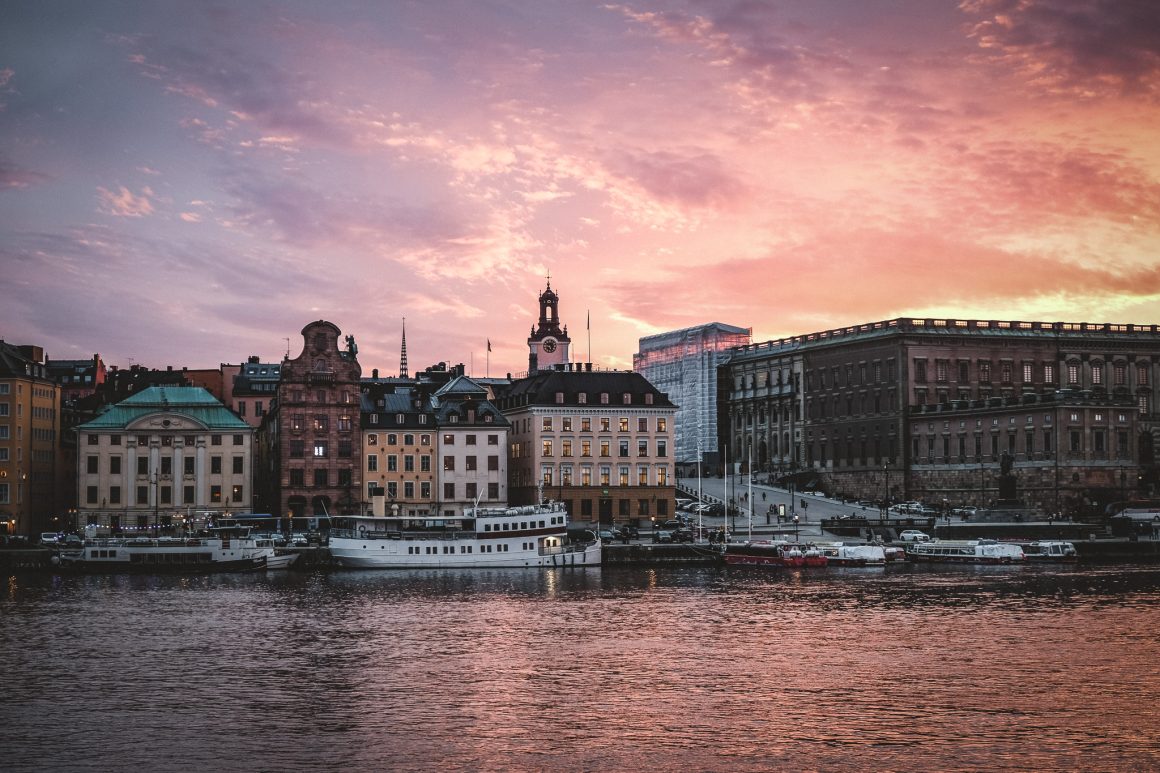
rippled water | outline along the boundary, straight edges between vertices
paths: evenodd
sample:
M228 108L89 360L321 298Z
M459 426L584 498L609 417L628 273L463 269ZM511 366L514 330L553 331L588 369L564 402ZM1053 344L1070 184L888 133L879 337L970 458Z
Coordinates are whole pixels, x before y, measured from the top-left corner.
M280 573L187 578L18 576L0 594L0 653L5 663L0 703L0 767L9 770L715 770L1139 770L1160 768L1160 642L1160 570L1155 567L902 567L760 573L701 568L399 572Z

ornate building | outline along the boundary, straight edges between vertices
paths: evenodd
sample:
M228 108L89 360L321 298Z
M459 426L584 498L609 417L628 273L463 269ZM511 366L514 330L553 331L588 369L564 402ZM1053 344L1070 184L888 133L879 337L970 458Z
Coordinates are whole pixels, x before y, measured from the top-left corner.
M198 528L216 516L231 512L249 512L252 507L252 429L202 387L149 387L115 405L77 428L79 453L78 490L79 528L88 525L113 531L168 531L183 524Z
M719 374L721 436L727 439L730 456L782 478L859 498L918 498L955 505L995 496L967 484L967 475L997 464L1002 449L1014 453L1015 474L1039 481L1064 479L1068 495L1096 503L1150 489L1155 482L1156 380L1160 372L1160 326L930 319L893 319L735 348ZM1058 498L1055 487L1039 483L1027 491L1028 504L1055 510ZM1062 464L1062 440L1072 443L1070 424L1079 428L1082 444L1068 464ZM1118 416L1130 405L1128 421L1106 424L1106 433L1095 432L1096 414ZM1005 427L996 447L992 443L989 428L997 420ZM931 414L962 412L945 428ZM1051 445L1046 447L1045 413L1053 413ZM1122 468L1128 491L1109 484ZM1077 410L1080 406L1102 406L1099 411ZM1007 431L1013 418L1020 431ZM980 429L978 453L973 429ZM1033 432L1024 431L1030 416Z
M339 348L340 328L321 319L302 328L303 348L299 356L283 360L274 404L262 421L259 447L265 509L274 515L313 518L360 511L362 500L362 441L360 429L360 368L353 336L346 336L346 347Z
M432 397L432 408L438 431L437 457L438 461L439 509L444 515L453 516L475 501L487 506L506 506L508 502L507 456L510 424L489 397L486 389L466 376L459 376L436 391Z
M570 363L570 341L566 325L561 328L558 307L559 297L551 288L549 279L545 290L539 297L539 319L537 325L532 328L530 336L527 341L529 348L529 374L542 369L547 370L557 365Z

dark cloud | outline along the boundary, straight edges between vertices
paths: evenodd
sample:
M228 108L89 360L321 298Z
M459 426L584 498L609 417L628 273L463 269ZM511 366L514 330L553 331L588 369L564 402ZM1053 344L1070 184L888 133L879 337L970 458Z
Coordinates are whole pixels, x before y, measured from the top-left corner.
M5 156L0 153L0 190L19 188L25 188L45 182L50 179L47 175L18 166Z
M630 178L657 198L687 206L714 207L727 205L745 192L744 186L726 170L719 157L701 152L684 155L666 151L650 152L633 152L625 150L611 155L607 166L616 173Z
M1100 95L1112 92L1127 94L1147 93L1155 99L1160 81L1160 4L1152 0L966 0L960 7L970 15L981 19L971 28L971 34L981 46L1025 73L1037 83L1086 95Z

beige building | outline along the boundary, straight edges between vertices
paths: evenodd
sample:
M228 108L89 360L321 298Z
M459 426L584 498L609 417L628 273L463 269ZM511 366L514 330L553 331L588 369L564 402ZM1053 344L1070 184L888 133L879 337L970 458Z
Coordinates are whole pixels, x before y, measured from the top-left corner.
M512 504L531 504L546 498L565 502L574 521L641 525L670 516L674 512L675 486L673 447L673 423L677 407L637 372L597 371L578 365L563 365L514 382L496 401L512 426L509 467Z
M253 510L253 429L201 387L151 387L111 407L93 420L78 427L78 526L90 525L116 532L175 531L184 526L196 528L219 516Z

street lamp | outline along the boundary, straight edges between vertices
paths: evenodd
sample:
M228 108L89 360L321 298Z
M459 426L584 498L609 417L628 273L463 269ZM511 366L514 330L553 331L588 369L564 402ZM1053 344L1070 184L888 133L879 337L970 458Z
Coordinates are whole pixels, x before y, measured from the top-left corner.
M793 522L795 530L795 542L799 542L798 530L799 518L797 514L793 514Z
M888 483L889 477L889 462L888 460L883 463L884 474L883 481L884 488L882 501L882 505L880 509L880 518L884 520L887 516L890 504L889 499L889 487Z

